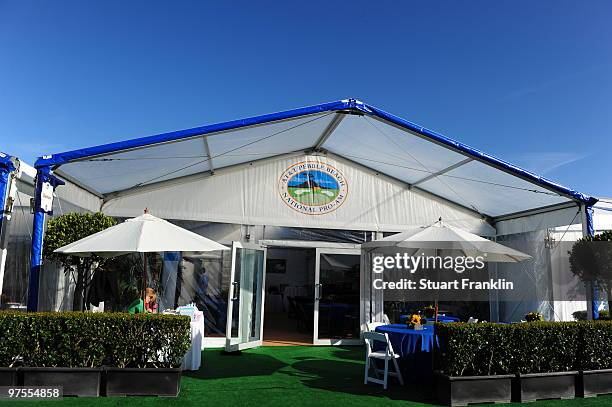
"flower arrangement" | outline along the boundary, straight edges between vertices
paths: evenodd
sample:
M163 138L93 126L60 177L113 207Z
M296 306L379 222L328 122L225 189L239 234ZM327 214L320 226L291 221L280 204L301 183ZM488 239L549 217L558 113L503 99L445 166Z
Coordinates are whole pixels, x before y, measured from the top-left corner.
M525 319L527 322L544 321L544 318L542 314L538 312L529 312L529 313L525 315Z
M416 314L412 314L410 318L407 323L408 328L413 329L421 329L423 320L420 315Z

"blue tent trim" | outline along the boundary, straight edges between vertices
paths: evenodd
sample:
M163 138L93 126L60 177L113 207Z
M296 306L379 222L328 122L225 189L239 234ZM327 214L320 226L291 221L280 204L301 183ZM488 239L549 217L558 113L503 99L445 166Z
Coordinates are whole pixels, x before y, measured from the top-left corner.
M377 117L420 135L424 138L465 154L479 161L484 162L541 186L554 191L590 206L596 203L597 199L561 185L452 139L375 107L355 99L346 99L337 101L269 114L166 133L76 150L40 157L35 164L35 168L51 167L56 168L69 162L89 157L121 151L166 142L175 141L186 138L245 127L320 113L350 110Z
M351 105L348 100L344 100L269 114L198 127L129 140L55 154L39 158L35 163L36 168L55 166L59 166L68 162L84 158L161 143L202 135L241 128L261 124L315 114L349 109Z
M9 175L12 172L16 170L14 160L15 158L9 155L0 152L0 231L2 226L2 220L4 216L4 212L6 203L6 198L8 189Z
M16 158L10 155L0 152L0 168L2 168L10 172L10 171L14 171L16 169L15 166L14 161Z

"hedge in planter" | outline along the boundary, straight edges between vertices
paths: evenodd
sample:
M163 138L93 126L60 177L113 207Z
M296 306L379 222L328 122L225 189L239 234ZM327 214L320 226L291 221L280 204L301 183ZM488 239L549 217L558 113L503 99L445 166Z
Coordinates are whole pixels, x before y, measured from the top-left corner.
M0 341L3 345L0 349L0 367L20 365L31 367L98 367L103 366L122 367L179 367L183 357L190 345L190 323L188 317L182 316L151 314L132 315L121 313L22 313L0 312Z
M150 314L133 315L120 313L22 313L0 312L0 340L3 345L0 349L0 367L22 366L24 382L33 381L41 385L47 375L54 385L60 385L64 376L66 381L65 389L74 388L74 395L91 395L99 393L99 383L91 380L93 388L88 389L72 386L75 374L92 374L91 368L102 370L103 366L107 368L146 368L148 377L157 372L168 376L168 370L175 369L171 380L180 381L180 367L182 360L190 345L190 318L185 316ZM154 394L155 387L150 387L149 394ZM74 368L70 372L64 368ZM53 370L47 368L63 368Z
M436 376L436 391L439 401L452 406L463 406L471 403L500 402L509 402L511 398L512 376L508 374L514 350L507 340L511 328L507 325L485 324L460 324L436 324L436 332L440 346L440 352L434 352L436 367L441 373Z
M580 346L584 349L580 356L580 369L582 372L578 389L581 396L586 397L612 393L612 350L610 344L612 340L612 321L596 321L589 323L584 323L584 334Z
M612 321L581 321L579 322L538 322L515 324L437 324L436 329L441 349L436 355L436 368L449 377L505 375L520 375L513 387L521 393L517 400L538 398L533 390L541 385L530 386L534 381L547 382L548 394L542 397L573 397L573 393L568 389L569 383L573 384L579 370L578 394L590 395L612 393L612 372L605 369L612 369L612 349L609 345L612 341ZM552 372L567 372L560 375L551 375Z
M612 351L604 347L605 341L612 341L612 323L605 321L587 321L583 322L539 322L512 324L481 323L477 324L437 324L436 329L441 349L436 358L436 365L439 370L451 376L476 376L506 374L551 372L581 370L587 367L605 368L609 363L612 368Z

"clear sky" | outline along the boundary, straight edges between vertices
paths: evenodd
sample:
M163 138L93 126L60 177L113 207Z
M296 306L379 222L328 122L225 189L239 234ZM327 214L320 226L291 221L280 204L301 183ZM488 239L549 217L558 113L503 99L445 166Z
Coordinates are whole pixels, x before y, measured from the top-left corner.
M320 1L291 2L249 1L190 2L186 1L0 1L0 149L31 163L40 155L345 98L355 97L583 192L599 196L612 196L612 1L606 1Z

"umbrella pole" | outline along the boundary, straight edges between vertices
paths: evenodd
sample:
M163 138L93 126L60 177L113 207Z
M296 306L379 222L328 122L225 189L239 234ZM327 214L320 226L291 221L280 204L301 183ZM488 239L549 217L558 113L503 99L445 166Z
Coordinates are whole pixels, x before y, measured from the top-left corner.
M439 290L438 288L435 293L435 299L434 303L435 313L435 321L437 324L438 320L438 312L439 308L438 304ZM439 274L439 270L436 266L437 281L439 282L440 280ZM438 258L441 254L441 251L438 249L436 249L436 255Z
M143 289L142 293L143 297L143 312L147 311L146 310L146 295L147 275L147 252L143 253L144 264L143 269Z
M434 304L435 310L435 322L438 322L438 301L436 297L435 302L435 306Z

